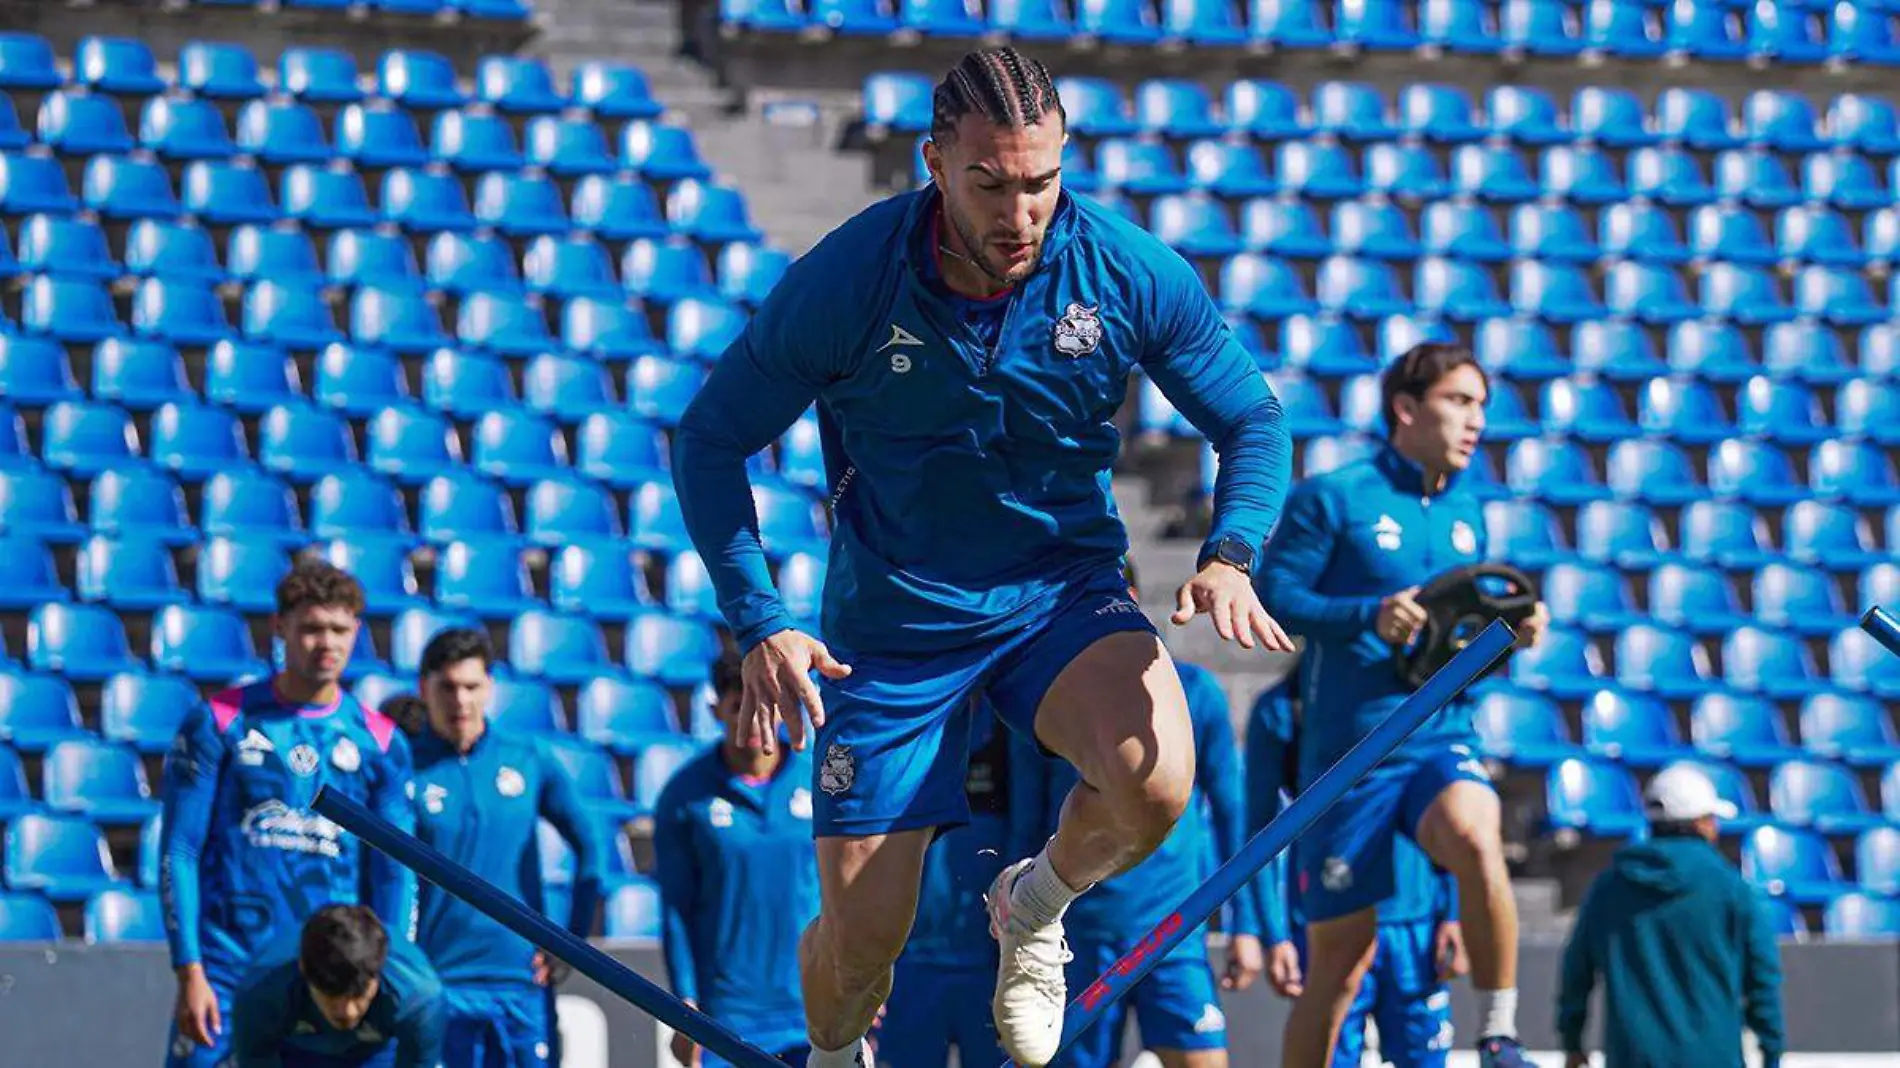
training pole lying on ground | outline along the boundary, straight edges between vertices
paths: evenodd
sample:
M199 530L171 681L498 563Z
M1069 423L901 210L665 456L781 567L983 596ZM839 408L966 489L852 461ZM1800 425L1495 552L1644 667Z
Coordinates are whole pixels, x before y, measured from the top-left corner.
M785 1063L741 1039L712 1018L692 1008L636 972L500 890L413 835L404 832L351 799L327 788L320 788L310 807L441 889L457 897L590 978L608 990L728 1061L736 1068L785 1068Z
M1384 720L1264 827L1237 853L1099 978L1071 1001L1065 1012L1062 1049L1066 1049L1192 932L1233 896L1244 889L1267 863L1290 846L1313 822L1435 714L1509 651L1517 638L1507 623L1493 621Z
M1900 656L1900 622L1882 606L1872 606L1865 612L1860 621L1860 626L1884 646L1890 652Z

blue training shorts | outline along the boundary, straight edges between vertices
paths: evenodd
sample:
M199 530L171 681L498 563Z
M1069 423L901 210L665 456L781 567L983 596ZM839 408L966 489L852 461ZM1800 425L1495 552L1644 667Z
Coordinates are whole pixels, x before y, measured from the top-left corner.
M1051 1068L1113 1068L1123 1062L1123 1039L1131 1013L1137 1025L1142 1048L1192 1051L1227 1048L1227 1027L1215 977L1202 940L1190 938L1162 960L1051 1064ZM1069 990L1081 991L1134 948L1137 932L1125 941L1071 941L1072 959L1065 970Z
M1380 925L1375 960L1353 1002L1342 1027L1332 1063L1333 1068L1358 1068L1365 1048L1365 1027L1368 1016L1377 1023L1380 1057L1395 1068L1444 1068L1454 1037L1449 987L1438 979L1434 948L1435 922L1422 922Z
M444 993L447 1016L444 1037L444 1068L538 1068L553 1062L553 1021L550 990L538 987L498 988L446 987Z
M1295 846L1299 901L1307 922L1326 921L1371 908L1394 894L1394 834L1402 833L1415 839L1418 823L1434 800L1454 782L1469 781L1490 785L1490 779L1472 749L1464 745L1451 745L1418 755L1397 757L1380 765L1352 787L1303 834Z
M958 1049L958 1063L968 1068L994 1068L1008 1060L998 1041L991 1004L997 974L992 968L952 968L939 964L912 962L899 959L883 1019L876 1025L876 1060L879 1068L947 1068L951 1046Z
M814 837L865 836L968 823L969 811L965 790L972 694L982 691L1008 727L1032 739L1037 708L1057 676L1078 654L1103 637L1125 631L1155 632L1153 625L1131 600L1119 567L1107 566L1093 578L1073 584L1039 622L991 642L924 657L860 654L833 646L833 655L853 668L845 680L819 680L827 718L817 735L814 757Z

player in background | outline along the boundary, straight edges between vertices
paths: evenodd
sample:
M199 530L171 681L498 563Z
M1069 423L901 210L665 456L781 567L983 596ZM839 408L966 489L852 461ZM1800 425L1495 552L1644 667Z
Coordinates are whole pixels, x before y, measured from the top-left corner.
M414 944L390 937L373 911L361 905L329 905L320 909L300 927L266 947L238 985L236 1022L228 1068L443 1068L442 1040L446 1015L442 990L428 960Z
M1376 456L1302 482L1289 497L1286 514L1264 557L1259 589L1265 604L1308 642L1297 667L1300 704L1308 711L1299 734L1299 779L1308 783L1323 773L1409 696L1392 665L1395 647L1409 646L1427 615L1414 598L1419 586L1447 569L1486 559L1482 502L1462 478L1480 444L1488 379L1468 348L1428 341L1392 361L1382 376L1383 415L1389 436ZM1459 883L1462 924L1480 1007L1479 1056L1485 1068L1514 1068L1527 1063L1516 1035L1517 916L1501 842L1500 803L1478 757L1468 700L1449 705L1318 819L1294 847L1295 877L1306 922L1307 960L1303 991L1288 1020L1284 1057L1287 1068L1322 1068L1379 939L1377 905L1395 892L1393 836L1408 836ZM1541 604L1519 632L1522 644L1536 642L1548 618Z
M537 821L546 819L568 844L576 860L570 914L556 918L580 938L593 934L602 884L603 829L586 810L569 772L537 740L488 723L494 652L484 631L458 628L437 633L424 649L419 667L428 728L415 742L416 830L422 839L497 888L539 911L546 911L537 840ZM421 889L417 941L429 957L443 985L447 1020L444 1057L447 1068L528 1068L550 1062L557 1037L554 983L556 961L521 937L449 893L425 882Z
M1444 1068L1454 1038L1448 982L1467 970L1457 914L1455 880L1434 869L1419 847L1402 837L1394 839L1396 893L1378 904L1378 942L1372 965L1357 990L1334 1046L1332 1068L1357 1068L1364 1054L1366 1020L1378 1024L1380 1059L1398 1068ZM1264 692L1256 702L1248 730L1247 781L1250 836L1266 825L1288 799L1285 756L1295 735L1290 686L1285 682ZM1283 997L1300 996L1304 941L1297 887L1287 880L1287 866L1277 859L1268 876L1256 882L1268 944L1268 980Z
M881 1068L946 1068L952 1045L962 1066L992 1068L1008 1059L998 1043L990 1006L997 964L997 946L988 933L983 895L1005 863L1008 828L1010 734L986 706L971 715L971 752L965 786L971 812L969 824L942 831L926 852L917 915L904 951L895 964L892 991L884 1014L875 1031L877 1060Z
M791 1060L807 1053L797 956L799 933L817 912L819 896L811 831L810 756L777 745L768 750L740 739L741 666L737 654L727 653L713 665L714 716L727 729L724 737L678 770L663 789L654 809L654 853L663 911L661 948L673 993L769 1053ZM678 1063L697 1068L718 1068L727 1062L676 1032L670 1049Z
M1189 706L1195 745L1195 787L1186 809L1163 844L1133 869L1106 880L1072 904L1065 922L1074 956L1068 967L1070 986L1079 989L1124 956L1245 843L1244 775L1227 699L1216 677L1201 666L1176 660ZM1205 925L1190 935L1052 1064L1068 1068L1111 1068L1122 1063L1122 1040L1130 1013L1137 1020L1143 1046L1156 1054L1164 1068L1224 1068L1228 1064L1226 1019L1220 1004L1219 989L1245 989L1261 973L1263 961L1254 896L1243 892L1232 900L1224 926L1230 937L1226 974L1218 981L1209 960ZM1017 738L1011 754L1013 856L1034 851L1055 826L1063 801L1079 779L1072 766L1042 757L1031 739ZM1129 598L1140 603L1133 563L1123 565Z
M306 559L297 563L278 585L273 628L282 645L283 668L268 679L218 693L185 720L165 763L162 792L161 893L170 952L179 987L168 1063L203 1068L217 1064L228 1044L232 988L263 946L326 904L367 902L401 940L413 937L416 879L408 869L362 843L307 807L320 787L329 786L407 831L415 825L407 794L411 773L411 748L390 719L360 706L340 683L357 635L364 594L354 577L326 562Z
M1119 566L1129 544L1109 487L1121 437L1112 421L1137 366L1211 442L1219 458L1211 529L1191 576L1174 592L1176 626L1206 613L1220 636L1249 648L1292 651L1292 642L1260 606L1249 575L1289 482L1291 448L1278 401L1190 264L1153 235L1061 185L1066 122L1049 70L1010 47L967 54L937 86L925 158L933 182L870 207L800 257L714 368L674 435L672 470L685 521L744 656L743 739L771 746L782 723L794 748L807 745L806 715L818 732L816 831L823 909L800 948L812 1068L847 1068L873 1060L862 1039L884 1001L914 917L925 851L937 828L965 821L969 697L980 690L1004 721L1082 771L1055 835L1037 855L1008 865L986 896L1000 950L993 1010L1002 1046L1025 1068L1048 1064L1060 1042L1066 998L1063 914L1078 894L1139 862L1165 839L1193 792L1195 746L1181 682L1151 623L1127 597ZM745 464L817 402L834 528L819 638L798 630L771 583Z

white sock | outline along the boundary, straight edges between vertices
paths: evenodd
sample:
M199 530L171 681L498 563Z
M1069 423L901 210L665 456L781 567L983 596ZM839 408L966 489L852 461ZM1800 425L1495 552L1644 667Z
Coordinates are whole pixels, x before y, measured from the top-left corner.
M813 1044L806 1063L806 1068L873 1068L874 1064L873 1054L862 1038L840 1050L830 1051L823 1050Z
M1069 886L1057 873L1048 856L1048 848L1046 844L1027 869L1017 878L1012 887L1010 909L1012 922L1020 923L1030 930L1039 929L1060 921L1068 906L1083 892Z
M1518 993L1515 988L1491 991L1481 990L1476 991L1479 1015L1482 1022L1478 1032L1480 1039L1495 1037L1512 1038L1517 1037L1516 1016Z

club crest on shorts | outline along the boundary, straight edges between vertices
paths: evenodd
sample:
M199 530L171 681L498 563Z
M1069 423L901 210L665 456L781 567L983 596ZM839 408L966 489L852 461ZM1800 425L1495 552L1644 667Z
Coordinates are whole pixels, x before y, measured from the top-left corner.
M1321 877L1322 884L1327 890L1338 893L1352 886L1353 874L1351 867L1342 857L1329 857L1324 864Z
M1098 348L1103 336L1103 327L1098 315L1098 306L1070 302L1066 307L1065 314L1054 324L1053 344L1056 351L1073 359L1092 354Z
M855 778L855 758L849 746L834 743L828 746L821 768L819 785L828 795L837 796L850 788Z

